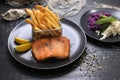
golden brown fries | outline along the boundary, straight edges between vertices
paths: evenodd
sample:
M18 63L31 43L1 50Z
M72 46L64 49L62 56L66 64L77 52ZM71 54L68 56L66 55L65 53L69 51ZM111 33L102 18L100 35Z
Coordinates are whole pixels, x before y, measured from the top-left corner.
M27 8L25 10L27 13L28 14L30 15L35 25L36 24L38 27L38 22L36 20L35 15L34 15L32 10Z
M30 19L26 19L26 22L32 25L34 29L38 31L42 29L40 29L38 28L36 24L33 23Z
M35 5L33 9L30 9L26 8L25 10L28 15L30 15L31 19L26 19L26 22L30 24L31 24L33 29L38 31L41 30L39 31L44 30L48 30L57 29L61 29L60 21L58 15L50 10L49 11L48 7L44 7L39 5ZM59 31L54 31L51 33L49 34L53 36L63 33L62 32L62 31L58 30Z
M51 14L51 18L52 16L56 22L59 23L59 20L57 16L55 15L57 14L55 14L51 11L47 8L49 7L45 7L46 14L47 12L50 16Z

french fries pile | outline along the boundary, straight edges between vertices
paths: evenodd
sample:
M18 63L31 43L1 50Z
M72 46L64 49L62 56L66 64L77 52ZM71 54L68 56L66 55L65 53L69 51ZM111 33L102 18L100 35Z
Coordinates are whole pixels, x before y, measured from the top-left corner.
M62 32L62 31L58 29L61 29L60 21L58 15L53 12L52 11L47 8L49 7L44 7L39 5L35 5L33 9L30 9L26 8L25 10L28 15L30 15L31 19L26 19L26 22L32 25L33 30L36 31L52 30L54 31L51 32L46 34L50 34L52 36L60 35ZM55 31L56 30L58 31Z

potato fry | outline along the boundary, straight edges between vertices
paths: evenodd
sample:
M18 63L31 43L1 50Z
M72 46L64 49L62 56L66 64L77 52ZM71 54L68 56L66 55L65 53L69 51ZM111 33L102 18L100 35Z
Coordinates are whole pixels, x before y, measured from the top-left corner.
M48 7L45 7L45 11L52 16L57 23L59 23L59 20L57 15L48 9Z
M38 25L38 21L37 23L35 16L32 11L31 9L26 8L25 10L32 18L33 22L37 25Z
M44 11L44 7L43 7L39 5L35 5L34 8L36 8L40 10L42 13Z
M52 28L46 16L45 15L44 20L45 22L47 27L49 28L47 29L52 29Z
M32 25L32 26L34 30L39 30L37 31L42 30L40 31L45 30L60 29L61 30L55 30L54 30L46 33L45 31L45 35L46 34L48 34L52 36L56 36L61 34L62 32L63 31L59 28L61 28L60 22L58 17L57 14L56 14L50 10L49 10L47 6L45 7L43 7L39 5L35 5L33 9L32 10L27 8L25 10L28 15L31 15L29 16L33 19L32 20L28 19L26 19L26 22ZM40 36L38 35L40 34L40 35L44 35L44 33L43 33L39 33L39 32L35 35L37 35L36 37Z
M35 5L34 7L38 9L42 12L46 11L49 15L50 13L50 16L54 18L56 22L59 22L58 16L48 9L48 7L47 5L44 9L43 7L39 5Z
M36 24L35 24L29 19L24 20L28 23L32 25L33 29L40 31L38 30L42 30L38 28Z
M54 24L51 20L47 18L47 19L49 22L50 25L51 23L52 29L60 28L57 26L59 25Z
M52 21L56 28L60 28L60 26L51 16L47 13L44 14L47 16L50 21Z
M47 15L49 19L55 24L57 28L60 28L60 24L59 21L58 16L47 8L46 8L45 12L46 10L45 14L46 12L46 17Z
M56 29L56 27L53 22L52 24L52 21L51 21L47 18L46 18L48 21L49 25L48 26L52 29ZM57 33L61 33L61 31L57 30L59 31L54 31L54 34L57 35Z
M43 13L38 10L36 10L36 15L40 22L42 23L42 19L44 15Z
M38 16L36 16L38 20L39 24L39 26L37 26L43 30L45 30L50 29L46 27L48 26L46 26L44 21L43 20L43 14L38 11L37 10L37 14L36 15Z
M38 28L42 29L41 28L40 25L41 27L41 20L40 22L38 15L37 17L38 13L37 13L39 10L38 11L34 9L32 9L33 13L35 16L36 20L38 24Z

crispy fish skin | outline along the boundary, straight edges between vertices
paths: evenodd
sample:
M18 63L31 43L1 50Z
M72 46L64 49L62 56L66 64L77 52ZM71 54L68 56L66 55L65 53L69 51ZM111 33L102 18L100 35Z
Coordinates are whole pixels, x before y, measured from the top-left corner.
M52 49L51 48L52 54L52 56L59 59L64 59L69 58L70 48L70 42L67 38L62 36L63 37L57 37L54 39L55 38L51 38L51 47Z
M59 37L46 38L38 39L34 42L33 41L32 48L32 52L34 56L37 61L42 61L47 59L50 58L65 59L69 58L70 52L70 40L63 36L59 36Z
M50 57L51 55L50 56L51 53L50 48L50 44L49 39L43 38L45 39L39 39L35 41L32 45L32 51L34 56L37 61L41 61L46 59Z

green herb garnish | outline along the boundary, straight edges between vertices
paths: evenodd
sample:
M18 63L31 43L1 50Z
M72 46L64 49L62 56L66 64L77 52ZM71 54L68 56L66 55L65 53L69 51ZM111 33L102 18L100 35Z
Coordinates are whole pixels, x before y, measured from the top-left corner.
M108 16L103 15L99 15L100 19L108 17Z
M105 23L101 25L100 28L100 32L103 32L109 27L110 23Z
M110 23L114 21L117 21L117 19L111 16L110 17L106 17L98 20L97 19L96 24L99 24Z

